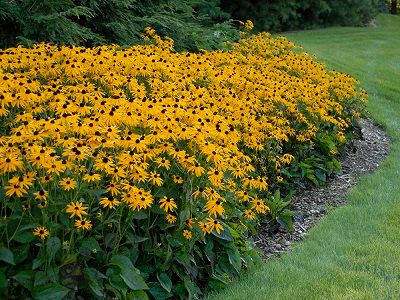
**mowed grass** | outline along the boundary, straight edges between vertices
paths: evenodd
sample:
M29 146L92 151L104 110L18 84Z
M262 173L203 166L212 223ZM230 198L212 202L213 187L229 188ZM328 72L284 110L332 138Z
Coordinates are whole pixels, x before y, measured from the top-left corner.
M302 242L297 243L291 251L280 258L272 259L259 269L245 274L238 280L219 293L210 295L208 299L251 299L255 300L262 299L400 299L400 20L399 16L382 15L377 18L377 28L337 28L291 33L285 35L292 41L304 47L306 51L315 54L330 67L358 78L369 94L368 109L375 120L387 129L391 139L391 147L389 156L374 173L364 176L356 186L350 190L348 204L335 210L319 222Z

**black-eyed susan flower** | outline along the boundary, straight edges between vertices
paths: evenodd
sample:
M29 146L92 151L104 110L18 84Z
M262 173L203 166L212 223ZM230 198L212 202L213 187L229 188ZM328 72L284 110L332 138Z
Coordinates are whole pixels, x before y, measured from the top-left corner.
M222 197L221 199L211 200L207 201L206 205L204 207L205 211L211 216L216 217L220 216L224 213L224 209L222 205Z
M177 218L176 216L171 214L167 214L166 219L169 224L172 224L176 222Z
M215 230L219 235L224 229L222 225L219 221L219 220L211 218L207 218L208 233L211 233L215 228Z
M49 231L45 228L47 227L42 226L40 227L38 227L34 229L33 234L34 236L38 237L43 240L49 235Z
M266 205L265 204L263 200L256 198L255 197L252 201L252 209L253 209L258 213L263 214L269 211L269 207Z
M169 160L162 157L160 157L156 159L156 162L159 167L162 167L166 169L167 170L169 170L171 165Z
M49 175L44 175L46 176L42 176L40 179L40 181L42 184L46 184L52 181L54 179Z
M155 172L150 172L149 176L148 181L157 186L161 186L163 184L163 180L159 174Z
M21 186L21 187L25 189L29 189L33 184L34 180L35 179L29 176L28 177L28 173L24 176L15 176L10 179L9 182L10 186L12 184L17 184Z
M95 182L100 180L101 179L101 175L96 173L90 172L89 173L84 175L83 177L83 181L88 182Z
M177 207L177 205L173 198L166 197L162 197L159 201L160 205L160 209L161 207L166 213L174 211Z
M197 162L192 165L188 167L188 171L194 173L195 175L195 176L199 177L205 173L205 169L198 163Z
M136 204L138 208L143 209L149 208L152 204L154 200L151 194L149 193L145 193L145 194L136 198Z
M85 218L83 219L79 219L75 221L75 227L79 229L88 230L90 230L92 228L92 224L90 220L88 220Z
M108 192L113 196L118 195L120 193L118 185L116 182L111 182L108 186L106 190Z
M65 190L67 191L72 190L76 188L76 182L73 178L67 177L68 178L63 178L63 179L59 181L59 185Z
M256 219L256 214L250 209L248 209L243 212L243 216L244 216L249 219L254 220Z
M22 170L24 169L24 165L22 161L18 158L15 156L9 156L7 157L0 157L0 169L2 173L7 173L14 172L18 170Z
M35 199L40 200L46 200L48 195L48 191L41 189L41 190L35 193L34 192L35 198Z
M48 203L47 200L43 199L41 199L38 203L38 205L37 206L41 209L46 207Z
M207 233L211 233L210 232L208 224L202 221L199 221L198 224L200 228L202 231L203 235L206 235Z
M27 191L25 188L23 188L21 184L17 183L18 184L10 184L5 187L6 191L6 196L10 197L14 195L14 194L18 197L20 197L28 192Z
M104 207L102 208L113 208L119 205L120 203L120 201L116 198L112 196L107 196L109 197L105 197L101 198L99 203Z
M88 214L87 211L88 207L83 204L82 202L78 201L74 202L72 202L67 205L66 208L66 212L70 214L70 218L77 217L82 218L83 216Z
M194 218L188 218L190 219L186 219L185 222L186 226L187 226L191 229L193 226L194 222Z
M183 230L183 235L186 239L190 240L192 237L192 232L189 230L185 230L187 229Z
M181 177L177 175L173 175L173 179L174 183L178 184L182 184L184 181L182 177L181 179Z

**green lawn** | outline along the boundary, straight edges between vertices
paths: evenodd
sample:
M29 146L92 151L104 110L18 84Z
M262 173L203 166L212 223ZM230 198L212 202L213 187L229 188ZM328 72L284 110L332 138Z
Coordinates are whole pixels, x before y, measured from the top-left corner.
M289 252L279 259L270 260L259 270L247 273L220 293L209 296L209 300L214 299L250 299L254 300L261 299L400 299L400 16L380 15L377 20L377 28L334 28L286 34L288 38L316 55L330 67L349 74L359 79L362 85L369 93L368 109L374 119L385 127L392 140L390 155L373 175L364 176L356 187L351 190L348 204L338 209L323 219L311 230L309 235Z

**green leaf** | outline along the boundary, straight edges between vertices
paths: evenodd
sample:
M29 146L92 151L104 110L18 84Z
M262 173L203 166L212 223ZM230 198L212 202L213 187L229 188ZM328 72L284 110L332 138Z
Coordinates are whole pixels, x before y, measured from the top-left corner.
M58 266L52 265L53 266L49 266L47 269L46 275L49 280L54 283L57 283L59 278L59 274L60 270Z
M321 171L323 170L317 169L315 170L315 174L316 178L320 181L319 182L325 183L326 181L326 176L325 172Z
M66 213L61 213L59 216L60 223L65 227L69 227L70 225L70 219Z
M4 293L7 289L8 283L6 276L4 272L0 270L0 294Z
M215 290L219 290L223 288L229 284L229 281L221 275L216 274L211 278L210 279L208 284L211 289Z
M140 211L136 212L136 210L133 216L133 219L139 220L146 219L148 218L148 214L147 213L143 211Z
M93 252L94 251L100 251L101 249L98 243L95 238L91 237L83 240L80 248L79 249L79 253L85 256L90 256Z
M16 264L18 264L28 258L30 247L30 245L29 244L26 244L16 247L13 248L14 258Z
M127 294L127 300L148 300L149 298L146 292L141 290L137 290L139 291L132 291Z
M208 260L212 263L214 262L215 258L215 252L213 251L214 245L213 241L211 239L207 239L207 240L206 244L204 248L204 252Z
M67 288L63 286L56 284L46 284L48 285L43 285L35 287L33 294L33 299L38 300L59 300L66 296L69 292L70 290Z
M234 267L237 272L240 272L241 268L241 259L240 254L236 246L233 245L232 247L228 248L226 248L226 250L230 264Z
M136 271L138 269L131 269L123 268L120 275L123 280L127 286L133 290L140 290L149 289L147 285L140 274Z
M103 287L103 283L101 279L100 278L99 273L96 269L92 268L87 268L82 272L84 272L85 278L90 288L96 296L100 297L104 297Z
M59 238L57 237L50 237L47 241L46 246L47 246L46 250L47 249L48 260L50 261L54 258L56 254L61 248L61 242Z
M109 277L109 281L111 286L119 291L123 292L124 294L127 292L128 288L124 281L121 277L116 275L113 275Z
M226 229L222 231L218 234L214 229L212 233L212 234L217 237L223 240L229 241L233 241L233 238L229 230ZM225 226L224 227L225 229Z
M132 244L139 243L145 241L149 239L149 237L141 237L133 234L129 232L127 235L127 236L129 240Z
M187 275L184 279L184 285L189 295L188 299L192 299L196 298L199 289L198 288L194 282L193 283Z
M18 273L15 277L16 281L22 285L24 287L30 291L34 290L33 289L34 277L35 274L34 271L28 270L24 271L22 271Z
M115 265L116 265L122 269L120 270L127 269L134 269L134 267L131 261L128 257L120 255L116 255L111 258L111 263Z
M16 235L13 239L14 240L21 243L28 243L34 240L35 238L31 231L28 231L24 230L26 231L21 231L18 233Z
M160 273L162 274L157 274L157 278L161 285L166 291L170 292L172 287L172 282L169 276L165 273Z
M114 233L110 233L106 234L106 235L104 239L104 244L106 247L107 248L113 248L115 244L116 240L116 234Z
M15 266L14 255L8 248L1 247L3 248L0 248L0 260L1 260Z
M164 300L169 298L173 295L172 294L168 292L162 287L160 283L156 282L149 282L148 285L150 290L149 290L152 296L157 300Z
M36 271L35 274L34 283L34 287L39 286L41 286L49 282L48 276L47 276L46 272L42 271Z
M32 270L34 270L41 266L45 263L45 260L41 257L37 257L39 258L34 259L32 263Z

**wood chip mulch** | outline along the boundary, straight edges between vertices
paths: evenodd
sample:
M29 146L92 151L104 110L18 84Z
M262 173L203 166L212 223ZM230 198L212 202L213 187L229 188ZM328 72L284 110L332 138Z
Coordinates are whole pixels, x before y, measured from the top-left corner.
M344 155L338 158L342 166L343 171L341 175L337 175L330 179L326 186L313 186L297 193L292 197L291 210L295 211L293 232L288 232L282 229L272 233L268 225L262 223L258 229L258 236L255 238L257 246L263 251L265 259L279 255L289 250L292 243L303 238L307 233L318 221L322 217L332 208L345 204L347 199L347 193L350 187L356 184L361 175L372 172L378 168L381 161L387 156L389 147L389 138L383 129L378 126L370 119L364 119L360 121L361 131L361 138L354 141Z

